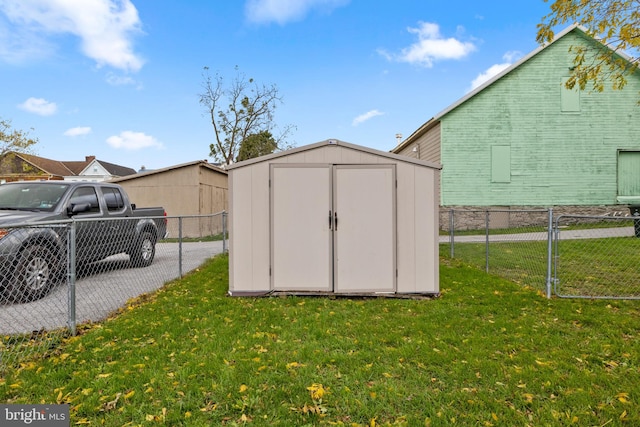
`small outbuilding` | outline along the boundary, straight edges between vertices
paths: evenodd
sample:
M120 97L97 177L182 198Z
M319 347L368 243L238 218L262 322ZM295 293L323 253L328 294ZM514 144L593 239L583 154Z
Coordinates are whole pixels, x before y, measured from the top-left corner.
M228 186L227 172L223 169L209 163L205 160L199 160L155 170L146 170L133 175L111 180L124 188L132 202L140 207L163 206L169 217L184 216L198 216L215 214L227 210ZM183 237L198 237L222 233L222 218L213 221L209 218L183 220ZM177 237L177 221L171 221L169 225L171 237Z
M439 293L438 230L438 190L440 165L425 161L376 150L336 140L321 142L237 163L229 166L230 295L260 295L273 293L367 295L433 295Z

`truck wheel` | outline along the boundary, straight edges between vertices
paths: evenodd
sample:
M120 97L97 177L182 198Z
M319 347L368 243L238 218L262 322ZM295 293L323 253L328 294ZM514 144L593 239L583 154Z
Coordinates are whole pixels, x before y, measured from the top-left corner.
M26 247L19 256L19 260L17 264L14 277L4 289L5 298L11 302L27 302L36 300L41 298L49 293L60 276L59 266L51 250L46 247L38 245Z
M139 237L130 255L130 260L133 267L146 267L152 264L155 254L155 248L156 240L152 233L148 232L142 232Z

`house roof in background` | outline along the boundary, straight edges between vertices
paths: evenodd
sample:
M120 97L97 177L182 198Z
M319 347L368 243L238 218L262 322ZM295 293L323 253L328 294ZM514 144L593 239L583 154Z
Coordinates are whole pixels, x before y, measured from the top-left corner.
M84 161L59 161L41 157L30 154L13 152L14 155L20 158L45 172L51 175L64 176L78 176L94 161L100 163L111 175L118 176L123 176L137 173L134 169L98 160L93 156L86 156Z
M29 154L21 153L13 153L16 157L20 158L47 173L51 175L63 176L76 175L66 165L58 161L45 158Z
M137 172L135 169L115 164L95 159L95 161L104 167L111 175L120 177L125 176L136 174ZM88 162L85 166L81 172L85 170L92 162Z
M59 162L63 164L72 171L74 175L79 175L88 165L91 160L95 159L96 158L91 156L85 158L85 161L69 161Z

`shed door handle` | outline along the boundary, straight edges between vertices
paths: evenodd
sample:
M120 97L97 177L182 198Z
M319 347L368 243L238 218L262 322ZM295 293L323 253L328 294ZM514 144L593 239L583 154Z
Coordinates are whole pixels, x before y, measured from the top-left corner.
M334 228L336 232L338 229L338 223L337 212L334 212Z

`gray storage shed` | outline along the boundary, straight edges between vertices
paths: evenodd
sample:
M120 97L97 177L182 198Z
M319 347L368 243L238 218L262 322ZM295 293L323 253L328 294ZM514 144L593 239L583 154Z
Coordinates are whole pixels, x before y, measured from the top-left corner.
M329 140L229 165L230 295L259 295L273 293L363 295L371 294L439 294L438 231L438 183L440 166L433 163L363 147L336 140Z

